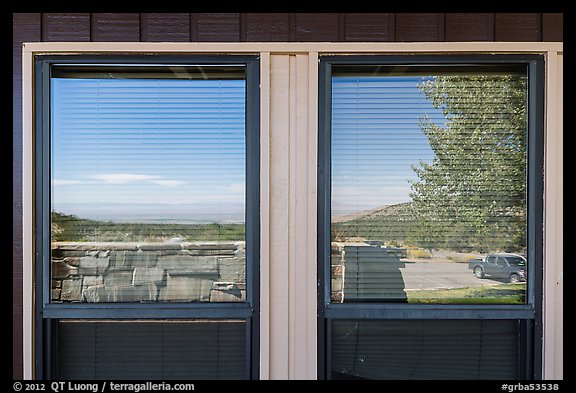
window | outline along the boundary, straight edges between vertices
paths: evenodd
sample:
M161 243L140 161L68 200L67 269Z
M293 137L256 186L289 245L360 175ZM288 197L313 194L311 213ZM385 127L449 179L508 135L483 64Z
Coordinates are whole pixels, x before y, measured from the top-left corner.
M37 276L42 278L37 295L37 337L40 363L37 369L41 378L76 379L139 379L153 375L158 379L237 379L258 377L258 220L259 199L258 63L255 57L109 57L39 56L36 63L37 77L36 178L38 243L42 246L37 258Z
M320 69L319 212L319 275L323 288L320 299L320 375L327 378L410 379L510 379L531 377L535 360L525 355L539 345L532 336L540 314L542 231L542 59L536 56L411 57L324 57ZM491 356L502 358L502 364L491 369L483 364ZM439 371L435 367L445 359L455 362L449 370ZM467 340L477 343L471 346L460 345Z

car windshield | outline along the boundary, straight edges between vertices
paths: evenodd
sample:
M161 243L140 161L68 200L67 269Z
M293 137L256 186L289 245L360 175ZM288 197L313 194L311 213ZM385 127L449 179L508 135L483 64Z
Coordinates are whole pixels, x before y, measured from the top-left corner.
M526 262L522 257L516 256L508 256L510 257L506 257L507 262L512 266L525 266Z

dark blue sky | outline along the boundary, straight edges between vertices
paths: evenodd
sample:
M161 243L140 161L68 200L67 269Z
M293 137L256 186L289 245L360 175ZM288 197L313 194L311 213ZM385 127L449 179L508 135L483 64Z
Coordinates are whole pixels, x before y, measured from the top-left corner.
M417 87L422 77L405 77L397 76L375 77L363 76L361 77L334 77L332 85L332 214L336 216L393 204L410 201L410 181L418 180L411 165L418 165L420 161L431 162L433 158L433 153L420 125L420 120L426 115L438 124L444 124L444 117L440 110L434 108L432 104Z
M151 80L125 79L56 79L52 80L52 128L53 132L52 153L52 177L53 181L52 210L97 219L148 221L162 219L175 221L222 222L238 222L244 220L245 149L245 80L177 80L173 79Z

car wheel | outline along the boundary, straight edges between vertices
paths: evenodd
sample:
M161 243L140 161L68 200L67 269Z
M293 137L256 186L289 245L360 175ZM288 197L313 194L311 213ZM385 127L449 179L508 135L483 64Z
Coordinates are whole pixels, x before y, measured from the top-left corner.
M485 276L482 268L478 266L473 269L473 271L474 275L478 278L481 279Z
M520 276L518 274L514 273L510 275L509 282L515 284L519 283L520 281Z

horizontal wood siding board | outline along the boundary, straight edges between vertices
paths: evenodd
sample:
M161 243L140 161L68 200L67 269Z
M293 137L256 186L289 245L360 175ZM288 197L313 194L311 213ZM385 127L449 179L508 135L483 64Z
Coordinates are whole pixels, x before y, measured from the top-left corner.
M132 42L140 40L140 14L136 13L94 13L92 16L92 41Z
M344 40L354 42L383 42L394 41L394 15L387 13L347 13L345 16L345 31Z
M44 13L42 16L42 41L49 41L60 42L65 41L90 41L91 37L90 24L90 13Z
M505 41L509 42L516 41L542 41L541 13L497 13L495 16L495 41Z
M11 372L13 380L19 380L23 378L23 329L22 320L23 312L22 295L23 276L22 217L23 210L22 201L22 77L22 42L36 42L41 40L41 13L13 13L13 20L13 134L12 138L13 144L13 178L13 205L12 216L13 222L12 241L12 281L13 285L12 292L12 361Z
M239 41L244 42L248 41L247 40L247 14L245 13L240 13L239 16Z
M196 26L194 27L197 32L197 40L201 42L240 42L240 13L198 13L195 17Z
M141 13L141 40L148 42L190 42L190 15L187 13Z
M294 41L299 42L337 42L339 38L338 22L339 18L337 13L296 13L294 16Z
M194 13L190 13L190 23L189 21L190 27L190 41L194 42L198 42L198 14Z
M288 13L246 13L246 41L255 42L288 42L290 37L289 30L289 23L290 19Z
M542 16L542 40L548 42L563 42L563 13L543 13Z
M494 13L447 13L445 17L446 36L444 40L457 42L470 41L494 41Z
M444 41L444 14L438 13L398 13L396 16L396 41L406 42L425 41Z

